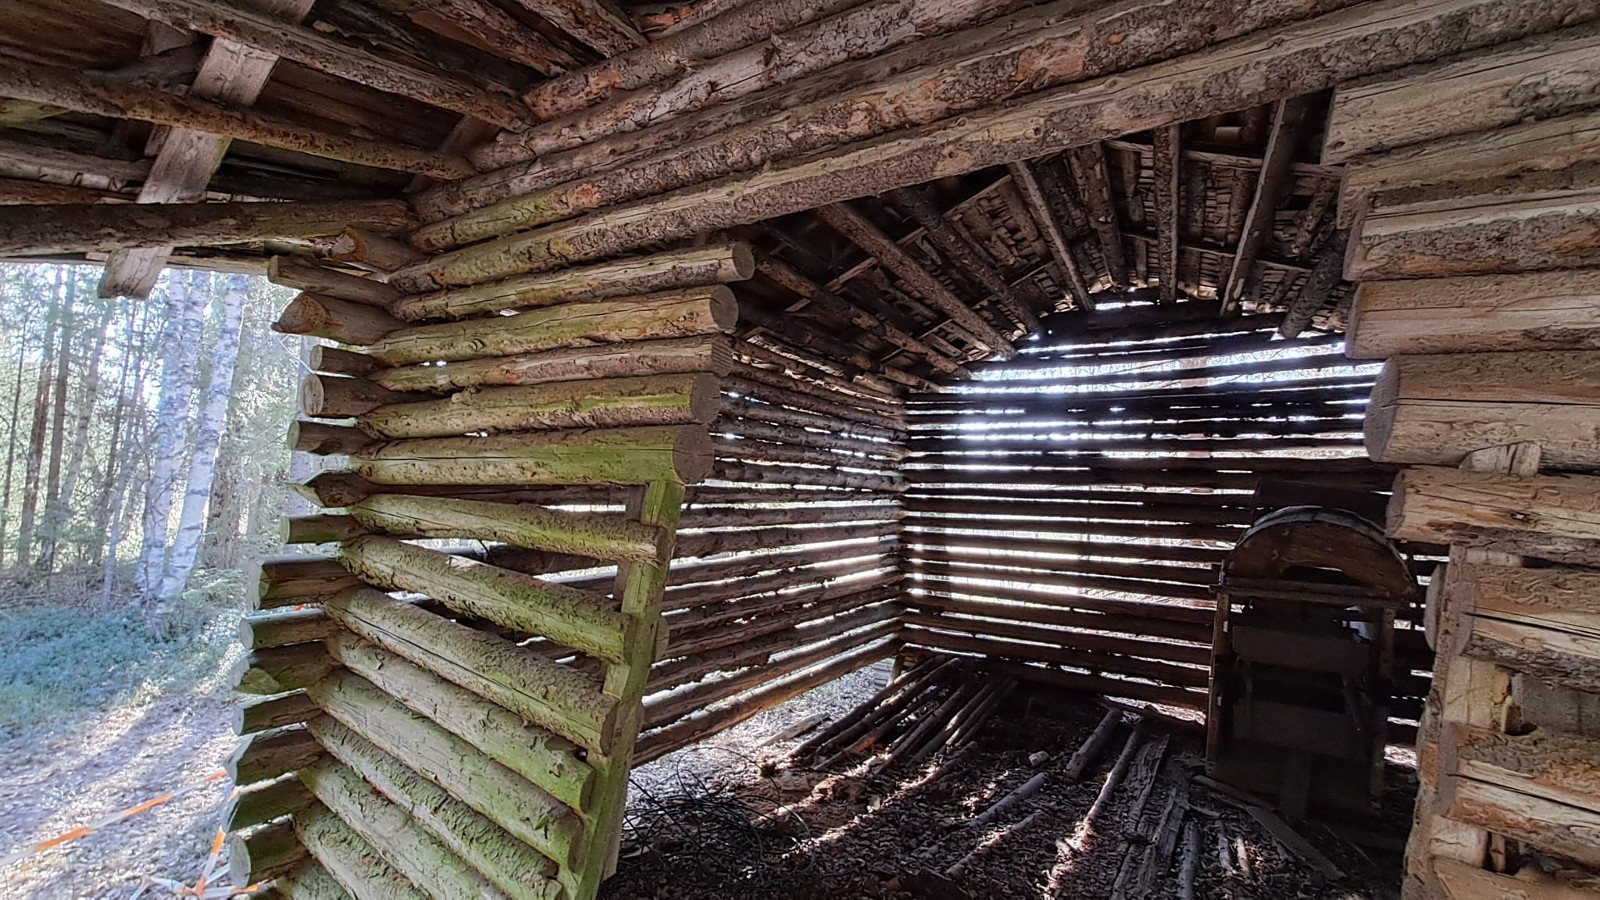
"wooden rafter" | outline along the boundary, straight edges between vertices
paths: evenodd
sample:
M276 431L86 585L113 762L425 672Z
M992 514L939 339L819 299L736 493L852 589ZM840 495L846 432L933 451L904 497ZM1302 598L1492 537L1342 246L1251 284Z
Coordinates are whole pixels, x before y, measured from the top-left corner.
M1271 233L1277 208L1289 183L1290 169L1306 108L1305 102L1299 98L1277 100L1274 111L1272 128L1252 199L1245 217L1233 264L1221 293L1225 315L1235 312L1254 285L1254 268L1261 250Z
M208 0L108 0L115 7L179 28L224 38L384 92L396 94L445 109L481 118L506 128L522 127L527 112L511 98L490 92L453 75L414 63L383 58L361 47L297 25L289 25L268 15L235 5L226 5Z
M1012 180L1045 241L1052 256L1063 273L1066 290L1080 309L1091 309L1093 305L1070 245L1049 205L1047 198L1030 164L1026 160L1009 164Z
M388 200L365 203L279 203L99 204L92 205L14 206L0 208L0 256L43 255L152 247L217 245L278 238L294 238L337 234L347 227L364 228L380 234L403 233L415 224L404 201Z
M414 20L425 27L430 21L444 24L475 46L508 60L524 65L546 75L556 74L576 65L577 61L570 54L556 46L546 37L518 20L494 4L480 0L377 0L375 5L385 11Z
M1039 322L1024 300L1015 292L985 253L971 243L970 237L957 232L919 189L913 187L894 190L887 195L890 201L906 213L924 229L928 237L950 265L979 285L991 295L997 305L1030 334L1039 330Z
M1280 328L1281 335L1288 338L1297 337L1308 326L1315 315L1326 303L1331 293L1341 280L1346 248L1346 233L1338 232L1321 251L1318 261L1305 280L1297 294L1291 299Z
M133 63L111 69L97 71L98 77L107 82L130 82L163 89L177 88L188 83L195 73L205 49L195 44L187 44L151 53ZM29 101L0 99L0 127L15 127L50 118L68 110Z
M1160 268L1160 303L1176 302L1179 276L1179 234L1181 199L1180 189L1181 125L1173 124L1156 129L1154 137L1154 173L1156 219L1158 242L1157 254Z
M1077 188L1077 193L1087 212L1098 237L1105 269L1112 285L1117 288L1127 287L1126 255L1121 237L1121 226L1113 193L1105 149L1100 142L1072 149L1067 155Z
M606 56L613 56L644 46L647 42L620 10L606 0L516 0L520 5L546 18L563 31Z
M140 203L194 202L203 198L205 189L228 149L232 139L221 135L177 127L166 132L138 197ZM190 96L239 107L253 106L279 58L225 39L215 39L206 52L188 92ZM129 296L141 299L148 297L172 248L170 246L113 252L105 267L97 290L101 297ZM272 0L261 7L263 12L282 18L286 23L296 23L309 11L313 0Z
M857 245L920 295L927 302L971 332L982 343L1003 357L1015 355L1015 349L1008 340L975 311L930 274L896 242L846 204L838 203L819 208L816 213L824 222Z

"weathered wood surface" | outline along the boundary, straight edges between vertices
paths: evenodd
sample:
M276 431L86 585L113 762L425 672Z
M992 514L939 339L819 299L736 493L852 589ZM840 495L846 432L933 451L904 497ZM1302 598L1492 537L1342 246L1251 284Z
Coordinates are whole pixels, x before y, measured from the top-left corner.
M233 689L239 694L274 695L305 688L327 674L334 666L319 641L284 647L253 650L240 659L233 669Z
M635 522L617 513L577 511L547 508L533 504L501 503L443 497L423 497L379 493L350 505L347 514L368 528L403 535L496 541L536 550L593 557L613 562L654 560L667 538L660 529Z
M383 484L527 485L532 484L640 484L658 480L694 484L711 474L714 460L711 440L704 426L660 426L623 429L585 429L483 437L417 439L388 442L357 453L351 467L372 483Z
M1600 349L1600 268L1519 274L1363 282L1359 287L1349 326L1347 355L1357 359L1377 359L1407 353L1489 352L1528 350Z
M454 155L322 131L293 121L251 110L132 84L108 85L88 75L69 69L36 65L13 59L0 60L0 95L58 106L86 114L129 119L201 132L341 161L432 176L445 180L465 178L476 170L466 159Z
M312 372L303 378L297 396L299 410L302 415L323 418L348 418L362 415L385 405L424 400L420 395L409 396L385 389L364 378L350 377L332 377Z
M417 396L395 398L412 402L375 404L363 410L350 403L340 408L356 410L345 414L359 416L357 426L380 438L412 438L568 428L610 428L711 422L720 407L720 385L714 374L589 379L521 387L484 387L436 400L418 400ZM302 408L307 415L318 415Z
M1401 471L1389 506L1387 532L1394 538L1442 544L1457 543L1472 547L1585 565L1600 565L1600 478L1582 475L1516 476L1433 467L1412 467Z
M411 711L356 674L345 672L326 679L310 689L318 704L328 715L393 757L404 760L407 767L437 785L537 851L559 863L570 865L582 845L578 837L579 824L571 810L553 797L424 716Z
M410 213L403 202L376 201L367 203L249 203L13 205L0 207L0 255L36 255L96 252L175 245L200 246L333 234L353 220L375 228L397 232L410 228Z
M370 354L390 365L476 359L488 356L502 356L569 347L668 338L677 338L731 332L737 320L738 308L731 291L722 285L547 307L505 316L404 328L378 340L368 342Z
M527 721L521 717L396 655L348 633L329 642L329 650L349 671L366 679L390 698L404 698L404 705L528 780L574 810L580 809L592 790L593 772L575 744ZM310 730L320 733L323 726L315 723Z
M301 293L290 302L273 325L273 330L283 333L320 337L346 344L367 345L378 343L387 335L403 328L405 324L382 309L372 306L309 293Z
M1600 813L1555 802L1488 783L1457 776L1442 780L1440 793L1441 807L1451 819L1480 827L1523 842L1552 855L1567 858L1588 866L1600 865Z
M304 604L306 599L331 594L356 585L357 581L346 572L335 557L302 554L264 558L257 563L257 576L252 580L254 589L254 606L259 609L271 609Z
M1521 735L1511 735L1485 728L1458 724L1446 725L1441 735L1441 753L1446 772L1593 812L1600 807L1600 746L1585 738L1536 731Z
M243 786L279 777L301 768L313 761L322 754L322 747L306 728L292 727L250 735L240 742L239 746L223 766L235 784Z
M247 885L270 881L294 870L307 859L307 850L300 844L291 822L278 822L254 831L247 836L239 834L231 835L227 843L229 872L235 884Z
M331 756L353 769L391 801L429 828L437 837L501 889L510 894L544 900L559 900L562 886L548 877L555 873L555 862L537 853L492 821L400 762L336 720L324 716L310 730Z
M1570 886L1525 870L1519 877L1505 875L1450 859L1437 858L1432 861L1433 868L1449 900L1592 900L1594 892L1585 888Z
M1391 358L1378 378L1363 422L1369 456L1381 462L1456 465L1473 450L1527 441L1540 444L1546 464L1557 467L1579 467L1600 464L1600 352L1546 352L1408 355Z
M606 597L479 561L381 537L368 536L349 542L340 549L347 566L368 583L384 589L420 592L456 611L528 633L544 636L573 648L609 661L620 658L629 623Z
M391 308L402 319L461 318L512 309L534 308L578 301L591 301L746 280L754 273L754 257L747 243L735 242L663 252L490 283L405 297ZM410 237L419 247L430 248L435 242L429 236L435 226L425 226Z
M273 256L268 263L267 277L272 283L310 293L378 307L390 307L399 297L398 291L381 281L347 273L294 256Z
M1600 185L1552 197L1522 198L1479 197L1396 206L1368 213L1347 259L1345 275L1350 280L1375 280L1570 269L1600 265Z
M375 438L353 426L298 420L291 423L287 443L291 450L322 455L347 455L362 451L375 443Z
M1457 61L1415 67L1336 89L1330 115L1324 160L1335 164L1356 156L1455 135L1482 132L1596 106L1600 82L1600 33L1587 25L1538 36Z
M389 863L373 845L355 832L338 816L319 802L297 813L293 821L296 835L321 865L355 897L377 900L424 900L430 896Z
M600 750L616 739L612 732L615 704L590 677L507 640L456 623L373 590L355 590L338 595L322 604L329 616L354 633L587 748Z
M418 261L422 255L401 241L359 228L346 228L334 240L328 251L328 258L337 262L344 262L381 272L389 272Z
M400 272L406 289L418 291L483 281L614 255L646 244L742 224L757 216L767 218L1042 154L1192 118L1201 112L1233 110L1276 99L1288 84L1306 93L1367 73L1516 38L1564 24L1574 12L1568 3L1535 6L1503 0L1395 0L1339 11L1304 23L1267 29L1177 61L1153 64L1131 76L1095 80L1041 92L1022 102L853 145L822 158L783 161L758 172L643 201L621 204L608 211L445 254L424 266ZM1193 19L1209 39L1214 32L1207 17ZM1164 29L1160 53L1171 52L1173 37ZM1163 27L1185 18L1163 15ZM1469 30L1459 26L1467 17L1476 24Z
M375 371L370 378L391 390L445 392L474 387L527 385L634 376L676 375L703 372L721 376L727 375L733 364L729 340L719 335L628 342L459 361L440 365L413 365Z

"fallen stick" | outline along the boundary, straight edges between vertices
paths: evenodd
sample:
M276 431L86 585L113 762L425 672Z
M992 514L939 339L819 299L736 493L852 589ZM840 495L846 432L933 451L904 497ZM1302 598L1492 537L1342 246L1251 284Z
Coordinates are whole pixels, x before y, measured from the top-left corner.
M806 717L777 733L767 740L766 744L780 743L797 737L818 727L829 718L829 713L819 712Z
M1134 900L1142 900L1149 895L1157 876L1165 872L1176 847L1186 808L1189 785L1187 779L1180 779L1173 788L1155 833L1156 838L1146 849L1143 866L1131 895Z
M866 719L883 709L884 703L914 682L920 683L934 676L941 667L955 662L936 656L930 656L916 666L903 672L871 697L791 751L789 760L798 760L821 750Z
M1093 804L1080 824L1080 831L1085 837L1092 830L1094 822L1109 804L1110 798L1126 773L1132 758L1142 740L1145 722L1142 718L1136 721L1124 746Z
M1074 784L1081 780L1086 771L1109 743L1123 717L1122 711L1115 709L1108 711L1094 730L1069 761L1061 776L1067 784Z
M1195 888L1200 856L1200 837L1197 823L1191 820L1184 826L1184 842L1179 881L1179 900L1195 900Z
M1046 781L1048 772L1040 772L1007 794L977 817L968 823L968 827L977 828L987 825L1016 805L1030 797L1040 789Z
M1290 853L1296 855L1331 879L1338 880L1344 877L1345 873L1306 839L1272 811L1259 806L1250 806L1246 811L1260 824Z
M949 717L937 731L913 751L906 763L911 767L918 766L947 745L968 719L984 708L989 699L1004 687L998 680L991 680L984 683L983 687Z
M983 688L970 681L965 681L959 685L917 725L894 741L888 748L886 765L894 765L909 758L935 730L945 727L958 710L968 704Z

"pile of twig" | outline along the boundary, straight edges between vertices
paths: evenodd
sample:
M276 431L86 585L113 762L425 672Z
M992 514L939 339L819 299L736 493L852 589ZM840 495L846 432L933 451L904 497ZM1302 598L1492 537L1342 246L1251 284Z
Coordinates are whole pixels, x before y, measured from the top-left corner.
M1016 685L1011 679L982 672L976 660L933 655L903 672L872 697L796 748L789 757L789 765L828 770L853 757L882 754L885 767L902 764L915 768L944 749L956 749L971 738Z

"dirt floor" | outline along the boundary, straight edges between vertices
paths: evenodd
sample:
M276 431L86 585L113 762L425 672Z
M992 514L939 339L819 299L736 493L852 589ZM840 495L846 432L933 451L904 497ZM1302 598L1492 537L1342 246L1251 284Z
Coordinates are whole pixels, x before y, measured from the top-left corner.
M1143 794L1143 833L1153 835L1166 807L1185 808L1171 797L1175 786L1201 770L1202 747L1192 734L1171 733L1159 769L1151 758L1141 764L1155 775L1147 792L1138 778L1140 758L1090 831L1080 826L1123 742L1121 736L1081 784L1069 785L1050 778L1091 732L1103 710L1086 698L1063 718L1014 713L994 718L954 764L942 767L943 754L914 771L876 772L869 763L820 772L785 771L776 765L803 738L773 743L768 737L826 704L781 708L718 739L719 749L692 748L662 759L643 772L649 790L636 790L626 858L602 895L610 900L775 898L956 900L960 898L1111 898L1119 869L1127 866L1130 885L1137 884L1149 841L1140 837L1131 812ZM1186 820L1195 823L1198 863L1194 897L1209 898L1398 898L1401 857L1415 783L1412 770L1391 765L1389 794L1378 819L1353 823L1299 822L1297 829L1347 874L1331 880L1283 848L1261 825L1226 798L1190 782ZM966 824L996 800L1042 771L1046 787L986 828ZM1147 897L1177 897L1185 835L1175 822L1176 847L1170 859L1150 873ZM869 674L856 676L864 695L883 682ZM963 859L964 871L954 879L932 878Z

